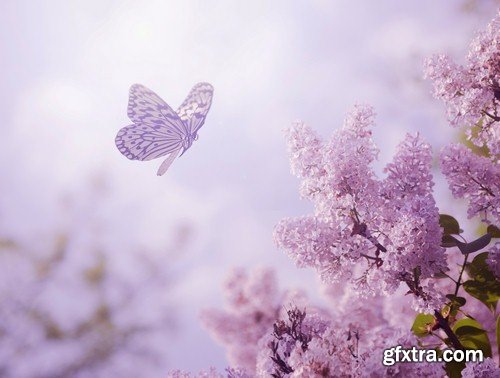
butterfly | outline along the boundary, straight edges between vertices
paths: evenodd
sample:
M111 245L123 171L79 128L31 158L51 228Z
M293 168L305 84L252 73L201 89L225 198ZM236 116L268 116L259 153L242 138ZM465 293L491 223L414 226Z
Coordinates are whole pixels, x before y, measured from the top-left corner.
M203 125L212 102L213 88L210 83L198 83L192 89L176 112L154 92L142 85L138 84L132 85L129 92L129 98L127 115L133 123L120 129L115 139L116 147L127 159L145 161L165 156L167 157L158 169L157 175L161 176L165 173L177 156L182 156L192 145L194 141L198 139L198 131Z

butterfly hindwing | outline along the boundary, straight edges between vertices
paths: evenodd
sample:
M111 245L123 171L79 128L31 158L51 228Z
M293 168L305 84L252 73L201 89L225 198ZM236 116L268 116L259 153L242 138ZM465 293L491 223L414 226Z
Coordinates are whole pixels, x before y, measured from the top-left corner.
M207 114L211 106L213 94L213 88L211 84L207 83L197 83L192 89L184 101L177 110L177 113L186 125L186 127L189 131L190 135L194 135L203 125Z
M176 150L175 150L163 161L158 170L157 173L158 176L162 176L168 169L172 163L178 155L180 151L180 149Z
M129 159L134 160L149 160L164 156L171 152L181 148L182 144L182 139L177 133L162 125L152 126L144 124L132 124L121 129L118 133L115 139L115 143L120 152Z

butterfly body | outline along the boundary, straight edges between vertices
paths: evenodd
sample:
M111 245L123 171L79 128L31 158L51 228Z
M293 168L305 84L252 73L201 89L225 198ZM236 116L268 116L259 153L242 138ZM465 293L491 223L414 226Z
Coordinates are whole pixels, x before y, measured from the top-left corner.
M127 115L133 123L121 129L114 140L119 151L129 159L145 161L154 159L164 156L168 156L158 170L158 175L164 174L175 158L184 154L198 138L198 131L203 125L212 101L213 87L207 83L197 83L176 112L155 93L144 86L139 84L133 84L130 91Z
M198 139L198 135L196 133L188 135L182 139L182 151L179 157L183 155L192 145L194 141Z

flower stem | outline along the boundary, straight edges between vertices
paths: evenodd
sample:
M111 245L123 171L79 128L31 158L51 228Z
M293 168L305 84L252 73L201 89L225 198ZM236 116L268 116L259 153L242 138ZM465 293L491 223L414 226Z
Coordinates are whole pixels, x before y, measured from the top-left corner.
M441 313L437 310L435 310L434 313L435 316L441 329L445 332L448 337L454 348L458 350L458 349L463 350L464 348L462 344L461 344L459 340L450 327L447 319L443 317Z
M465 269L465 268L469 254L466 254L465 256L463 265L462 265L460 273L458 278L456 282L455 292L454 295L457 296L459 289L462 284L461 281L463 273Z

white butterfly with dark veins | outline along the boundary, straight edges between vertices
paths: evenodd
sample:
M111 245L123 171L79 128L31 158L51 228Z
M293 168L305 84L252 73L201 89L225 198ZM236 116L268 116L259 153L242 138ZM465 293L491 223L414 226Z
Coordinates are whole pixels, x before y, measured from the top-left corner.
M198 132L204 122L211 105L213 94L213 86L207 83L197 83L176 112L156 94L144 86L139 84L132 85L129 93L128 116L133 123L120 129L115 139L115 143L119 151L129 159L145 161L168 156L159 168L157 173L159 176L164 174L178 155L182 156L198 137Z

